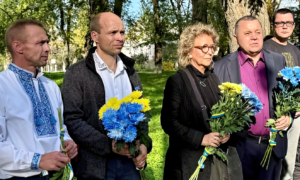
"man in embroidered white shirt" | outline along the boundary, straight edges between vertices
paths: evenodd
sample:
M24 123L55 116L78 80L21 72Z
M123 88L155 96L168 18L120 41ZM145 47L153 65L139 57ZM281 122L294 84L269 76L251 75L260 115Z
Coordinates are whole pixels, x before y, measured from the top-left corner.
M0 179L10 179L15 180L24 179L45 180L49 178L48 171L58 171L62 168L73 158L77 155L77 150L76 145L66 131L64 138L66 149L64 150L68 153L69 157L62 153L60 149L61 144L60 139L60 129L57 108L63 108L60 91L57 85L52 81L44 76L37 68L46 65L49 51L48 38L42 24L34 20L18 20L11 25L7 30L5 36L6 45L12 57L12 62L9 66L9 68L0 74Z

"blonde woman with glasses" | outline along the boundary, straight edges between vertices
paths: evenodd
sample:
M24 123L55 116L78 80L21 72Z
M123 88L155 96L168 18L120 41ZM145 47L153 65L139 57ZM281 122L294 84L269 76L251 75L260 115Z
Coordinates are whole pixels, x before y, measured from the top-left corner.
M178 47L179 63L184 68L168 79L166 84L161 115L161 125L164 130L169 136L169 147L167 151L164 172L164 180L188 180L195 170L198 165L198 161L203 153L206 146L220 147L224 152L228 152L228 140L231 138L229 134L223 137L219 137L219 133L211 132L209 123L206 119L210 117L210 113L212 106L218 102L220 93L218 88L219 82L218 78L213 72L213 56L217 48L219 36L211 25L205 25L201 23L189 26L181 34ZM198 179L205 180L219 180L232 179L228 169L229 165L234 163L230 162L226 164L219 159L208 156L208 159L204 162L205 167L200 172ZM233 170L235 173L235 179L242 180L241 166L236 166L237 170ZM232 158L240 164L236 151L234 151ZM233 159L229 157L229 162Z

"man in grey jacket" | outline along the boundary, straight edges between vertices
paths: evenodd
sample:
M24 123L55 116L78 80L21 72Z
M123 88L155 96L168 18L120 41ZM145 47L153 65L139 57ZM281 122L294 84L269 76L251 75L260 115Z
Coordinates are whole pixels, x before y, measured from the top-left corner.
M78 158L78 163L76 175L79 179L116 180L114 179L129 180L139 180L140 176L136 168L140 168L145 166L147 155L151 150L152 143L147 147L143 144L140 145L141 154L135 158L131 158L127 145L118 153L114 147L114 142L107 135L99 118L98 113L99 109L112 97L117 97L121 99L126 96L134 90L142 90L142 86L139 78L134 68L134 60L121 53L121 50L125 41L125 32L122 20L113 13L98 13L91 21L91 36L97 47L91 48L86 58L70 67L65 74L62 90L63 99L65 107L64 111L65 123L68 127L69 133L74 140L79 145ZM141 128L148 134L148 123L140 123Z

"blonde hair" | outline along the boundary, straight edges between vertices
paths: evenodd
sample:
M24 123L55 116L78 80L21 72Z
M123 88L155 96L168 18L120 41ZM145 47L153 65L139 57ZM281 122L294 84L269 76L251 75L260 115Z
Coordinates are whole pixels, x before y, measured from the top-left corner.
M219 36L215 30L212 25L208 25L200 23L196 23L198 24L191 25L186 27L182 33L180 37L179 43L177 51L179 59L179 63L182 67L186 67L190 62L188 55L188 54L194 47L195 38L203 34L210 35L208 36L212 37L214 43L217 44L218 44L219 38Z

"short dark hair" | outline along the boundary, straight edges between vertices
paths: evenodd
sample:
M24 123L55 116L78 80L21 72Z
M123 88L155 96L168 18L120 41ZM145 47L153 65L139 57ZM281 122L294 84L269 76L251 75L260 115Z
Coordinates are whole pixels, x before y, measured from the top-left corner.
M294 16L292 11L291 10L286 8L281 8L283 9L278 9L274 14L273 19L272 23L273 21L273 25L275 23L276 15L279 14L288 14L288 13L292 14L293 18L294 21Z
M99 13L97 14L93 16L92 16L90 24L90 30L92 31L96 31L99 35L100 33L100 27L101 29L100 23L100 19L101 13Z
M21 19L23 20L18 20L14 22L10 25L6 31L5 36L5 42L8 49L10 53L12 53L12 49L11 44L14 40L20 40L24 41L27 35L25 34L27 33L23 33L20 31L24 31L25 27L29 25L33 25L38 26L42 28L46 31L42 23L39 21L32 19Z
M235 24L235 33L237 36L237 31L239 27L239 22L242 21L250 21L257 20L260 24L262 26L259 20L255 17L251 15L246 15L248 16L244 16L238 20Z

